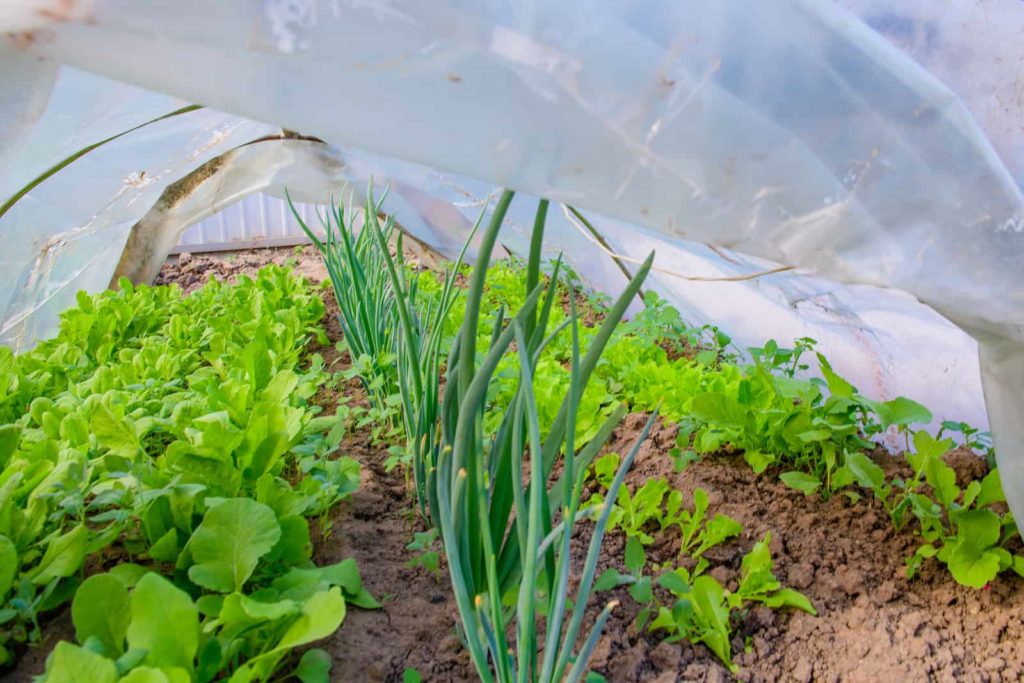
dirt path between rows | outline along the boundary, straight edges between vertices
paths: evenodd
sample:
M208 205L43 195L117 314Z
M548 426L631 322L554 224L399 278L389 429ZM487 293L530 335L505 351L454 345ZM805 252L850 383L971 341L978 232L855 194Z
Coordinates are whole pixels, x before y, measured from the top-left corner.
M1024 666L1024 580L1006 574L981 592L961 587L939 566L930 562L913 582L905 579L903 560L916 545L912 534L894 533L884 512L869 499L851 505L842 495L826 501L788 489L769 474L757 476L737 457L706 458L675 474L667 451L674 445L675 427L659 425L641 451L628 480L631 489L653 476L664 476L688 498L698 486L710 492L710 514L722 512L742 523L743 536L710 551L711 573L728 587L736 585L741 557L769 530L778 578L809 595L819 615L754 609L747 615L733 643L741 681L974 681L985 683L1022 680ZM367 434L353 434L343 443L342 452L361 460L364 485L335 513L332 533L317 550L323 562L355 557L369 589L384 602L381 611L351 610L342 628L323 645L335 659L333 678L340 681L400 681L405 668L416 668L426 681L462 681L476 678L454 632L455 610L445 573L439 578L422 569L406 567L412 555L405 547L419 527L402 473L384 471L385 449L370 444ZM638 609L622 588L601 596L601 604L617 595L623 603L608 625L591 664L610 681L726 681L734 678L704 646L660 643L652 634L637 634L631 625ZM299 254L292 250L266 250L227 256L199 256L166 266L157 282L180 282L187 290L201 284L210 273L221 279L252 271L267 262L292 262L304 274L318 280L325 273L310 248ZM631 414L614 435L609 449L625 452L642 426L644 416ZM606 539L601 565L621 567L625 539L615 532ZM978 475L985 465L970 455L954 452L948 460L960 475ZM673 558L676 551L671 536L658 537L648 552L654 562ZM887 469L904 467L900 460L878 453L879 462ZM332 339L341 336L336 320L325 321ZM330 407L339 397L323 395L320 400Z

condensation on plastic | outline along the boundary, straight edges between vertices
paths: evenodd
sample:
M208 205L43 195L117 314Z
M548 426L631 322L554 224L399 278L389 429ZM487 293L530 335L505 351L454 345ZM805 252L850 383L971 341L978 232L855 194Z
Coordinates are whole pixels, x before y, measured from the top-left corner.
M897 392L946 406L965 401L942 417L970 419L978 381L972 342L908 297L875 288L897 288L915 295L981 341L982 374L1006 489L1018 514L1024 512L1024 421L1020 420L1024 370L1024 201L1021 194L1022 142L1020 88L1022 5L1014 0L887 4L872 0L626 4L288 1L202 3L197 0L139 4L121 0L61 3L60 22L49 12L0 9L0 32L11 57L0 57L0 84L25 80L27 59L44 57L322 138L443 169L435 172L346 149L340 171L306 173L312 199L334 181L392 181L392 212L424 242L450 248L459 241L488 188L497 183L585 209L616 251L637 257L657 245L661 267L699 275L748 273L781 262L821 277L781 273L746 283L696 283L657 273L652 280L692 320L711 320L747 343L801 329L824 341L828 354L869 361L842 369L867 393L886 399ZM62 171L34 191L0 222L5 247L0 266L23 277L0 290L5 330L26 341L47 331L74 289L104 287L127 235L168 183L212 156L272 129L204 109L131 134L83 162L93 173ZM578 270L609 289L622 280L616 268L560 216L553 221L551 246L567 250ZM309 163L297 157L274 173L251 172L250 189L278 190ZM11 116L30 121L38 92L1 109L0 140L11 140ZM45 115L29 141L54 158L76 146L48 139L56 127ZM509 246L521 249L529 219L525 201L510 218ZM39 172L46 153L20 151L16 165L23 179ZM151 187L135 188L130 163L148 171ZM214 185L203 186L206 207L223 206ZM100 107L96 120L109 121L128 106ZM207 149L201 139L227 127L230 133ZM196 206L179 208L181 221L206 214ZM45 282L39 281L38 253L46 254ZM57 237L61 258L43 246ZM5 175L0 188L18 187Z

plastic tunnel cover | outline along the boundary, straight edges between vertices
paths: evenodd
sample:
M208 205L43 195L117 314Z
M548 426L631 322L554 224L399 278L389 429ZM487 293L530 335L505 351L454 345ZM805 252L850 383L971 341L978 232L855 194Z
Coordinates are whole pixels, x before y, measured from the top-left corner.
M972 0L944 4L860 2L659 2L596 8L585 2L492 4L437 2L338 3L325 0L201 3L196 0L141 5L123 0L28 2L0 10L2 83L26 83L35 68L37 88L0 109L0 159L15 159L0 183L4 197L61 157L68 118L45 113L31 134L26 125L38 115L49 72L34 61L61 62L178 97L184 102L127 88L123 103L101 88L79 132L136 124L199 101L237 116L201 109L134 132L77 161L81 168L52 176L0 218L5 272L24 274L0 284L5 344L46 334L74 289L105 287L129 231L170 183L231 148L277 130L238 115L442 170L396 192L397 209L433 245L457 240L459 224L438 220L459 201L472 205L495 183L598 213L617 250L632 254L643 242L667 244L658 265L673 272L703 263L702 275L749 273L779 262L834 281L906 290L979 339L986 397L1008 497L1017 513L1024 513L1024 425L1019 419L1024 380L1024 201L1020 190L1024 133L1007 123L1020 120L1022 102L995 107L973 83L977 74L1011 92L1021 84L1012 66L991 67L994 40L1024 26L1024 6L1014 0L990 0L981 14ZM900 347L897 330L912 330L914 316L939 330L942 322L891 296L870 317L857 314L875 290L836 288L818 279L783 273L732 291L761 298L720 300L717 313L728 314L729 304L775 300L802 322L817 315L809 300L829 310L813 324L834 325L841 337L858 326L879 345ZM661 274L656 280L689 315L701 311L699 285ZM449 172L479 180L474 192L441 210L429 188L463 181ZM346 150L352 170L364 158L388 179L396 165ZM998 64L1019 64L1023 46L1004 38ZM553 231L554 243L584 245L566 221ZM59 84L53 95L89 100L89 90ZM962 338L948 337L943 354L970 347ZM242 184L275 190L274 177ZM223 203L214 188L203 188L213 208Z

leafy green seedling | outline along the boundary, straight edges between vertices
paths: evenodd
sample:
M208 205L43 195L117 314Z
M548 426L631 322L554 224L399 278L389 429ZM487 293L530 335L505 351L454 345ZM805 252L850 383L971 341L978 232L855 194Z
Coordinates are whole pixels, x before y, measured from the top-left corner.
M438 528L432 528L427 531L414 533L414 540L406 545L406 549L413 551L417 554L406 563L409 568L422 567L437 577L440 577L440 556L438 551L433 548L438 538Z

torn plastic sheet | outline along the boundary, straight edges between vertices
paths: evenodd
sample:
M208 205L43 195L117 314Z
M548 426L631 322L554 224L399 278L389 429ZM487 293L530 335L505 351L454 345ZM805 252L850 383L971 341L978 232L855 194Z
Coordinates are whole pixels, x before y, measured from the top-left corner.
M950 39L948 15L915 1L870 24L930 26L936 36L906 51L830 2L659 2L596 8L581 2L498 5L457 2L344 3L311 1L130 3L125 0L63 3L58 22L49 11L0 15L0 30L17 30L3 39L9 51L67 63L312 135L541 195L623 221L616 249L628 253L644 239L702 241L848 283L904 289L981 339L986 391L1006 489L1017 512L1024 512L1024 425L1019 418L1024 369L1019 361L1024 335L1024 198L1010 168L1019 168L1019 131L997 129L1007 118L985 117L980 95L963 90L972 79L959 73L944 84L924 67L952 64L966 34ZM828 315L851 301L815 281L776 275L785 286L756 285L806 320L829 295ZM58 262L107 263L142 210L111 220L106 252L66 249ZM985 4L985 27L1020 25L1016 0L960 1L957 12ZM84 265L58 277L64 287L106 284ZM692 248L718 271L749 270L747 264L732 264ZM900 329L887 303L870 314L890 331ZM71 204L61 230L75 229L89 208ZM27 296L44 296L52 324L59 292L44 287ZM1019 84L1011 66L998 66L1001 86ZM679 306L699 309L697 294L674 297ZM878 2L848 3L856 11L877 14ZM976 51L964 60L964 74L984 63ZM50 201L35 205L50 226ZM422 208L429 195L403 201ZM975 121L988 125L996 148ZM18 223L41 234L25 215ZM1010 118L1022 105L1010 102Z

